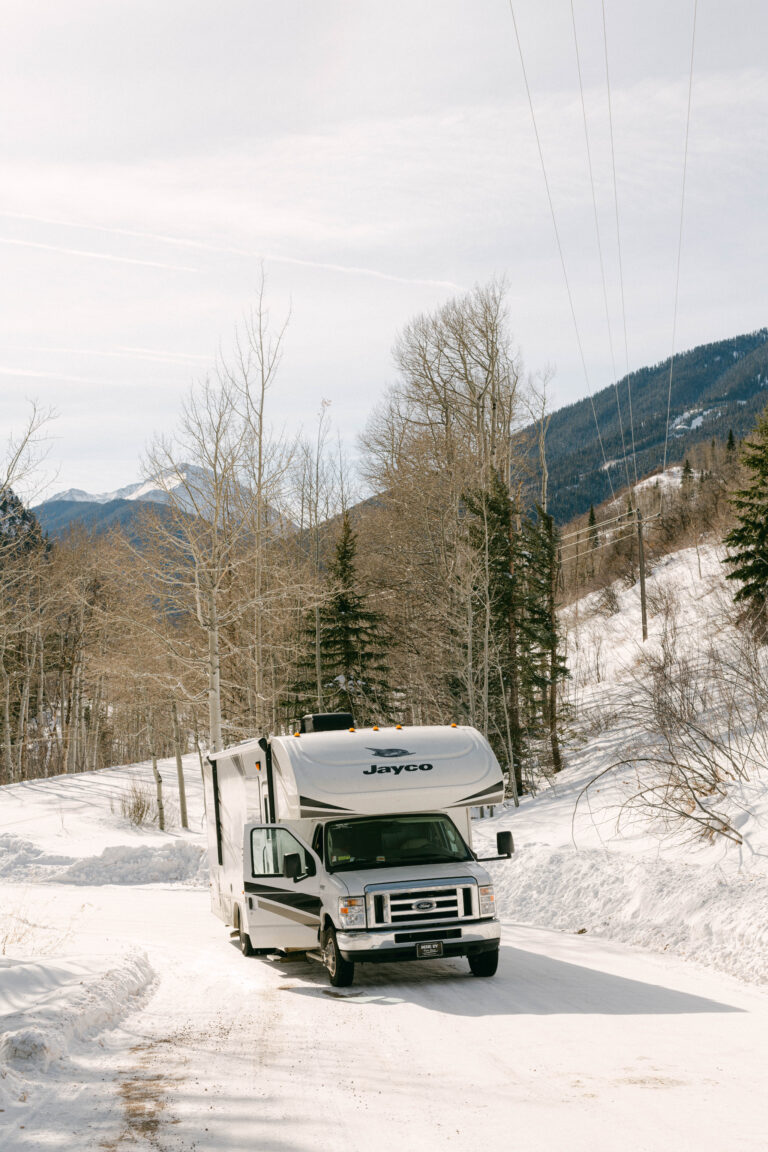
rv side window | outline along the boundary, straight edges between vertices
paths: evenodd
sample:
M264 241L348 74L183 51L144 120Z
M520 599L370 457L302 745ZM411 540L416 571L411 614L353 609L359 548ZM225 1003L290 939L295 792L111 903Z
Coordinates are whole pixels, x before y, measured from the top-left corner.
M323 859L323 825L318 825L314 833L312 843L312 849L322 861Z
M309 871L306 851L298 840L285 828L263 827L252 829L251 837L252 876L284 876L284 856L289 853L300 853L303 871Z

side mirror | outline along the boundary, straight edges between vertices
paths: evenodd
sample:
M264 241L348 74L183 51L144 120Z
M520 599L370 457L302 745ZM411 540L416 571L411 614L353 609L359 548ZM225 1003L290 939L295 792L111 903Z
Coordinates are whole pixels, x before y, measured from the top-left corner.
M514 851L513 834L509 831L502 831L497 833L496 839L498 855L510 857Z
M297 853L287 853L284 857L283 863L284 869L284 874L286 878L296 880L303 874L301 854Z

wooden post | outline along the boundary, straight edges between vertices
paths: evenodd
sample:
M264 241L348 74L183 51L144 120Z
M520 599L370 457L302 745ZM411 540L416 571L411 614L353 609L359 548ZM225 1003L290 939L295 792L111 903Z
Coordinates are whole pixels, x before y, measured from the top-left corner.
M647 627L646 593L645 582L645 570L644 549L642 527L642 515L638 507L636 511L637 519L638 535L640 587L642 628L642 638L644 643L647 639L648 634Z

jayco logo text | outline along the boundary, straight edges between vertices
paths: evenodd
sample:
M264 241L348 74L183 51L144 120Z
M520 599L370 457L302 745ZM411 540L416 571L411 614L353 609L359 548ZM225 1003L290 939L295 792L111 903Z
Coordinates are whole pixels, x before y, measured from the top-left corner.
M387 773L397 775L404 771L408 772L421 771L430 771L434 768L432 763L422 763L420 764L413 763L409 764L387 765L380 765L372 764L369 769L363 770L363 774L370 775Z

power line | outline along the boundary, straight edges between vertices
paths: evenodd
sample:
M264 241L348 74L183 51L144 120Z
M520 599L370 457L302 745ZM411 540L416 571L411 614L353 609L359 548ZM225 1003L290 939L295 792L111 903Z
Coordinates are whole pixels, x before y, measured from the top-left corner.
M630 428L635 486L638 482L630 380L625 298L618 198L618 188L616 172L611 90L607 38L607 28L605 8L605 0L602 0L602 19L607 98L614 198L620 291L625 357L625 370L627 382Z
M507 0L512 19L530 113L546 190L548 202L562 270L581 363L595 422L597 434L609 484L612 498L615 496L596 411L578 324L558 227L540 138L525 64L524 57L512 0Z
M671 396L678 310L679 286L683 228L689 134L692 96L697 8L697 0L694 0L688 92L686 124L683 165L676 272L673 313L672 344L670 359L667 414L663 463L663 473L666 469L671 405Z
M620 400L618 390L616 366L604 263L600 232L595 186L587 120L574 5L573 0L570 0L571 16L583 122L596 239L600 270L608 338L621 440L621 444L627 482L627 486L631 488Z
M588 531L600 530L606 526L623 519L625 519L634 514L625 511L614 517L597 522L593 525L588 524L581 528L572 531L566 534L561 535L559 539L563 540L580 535Z

